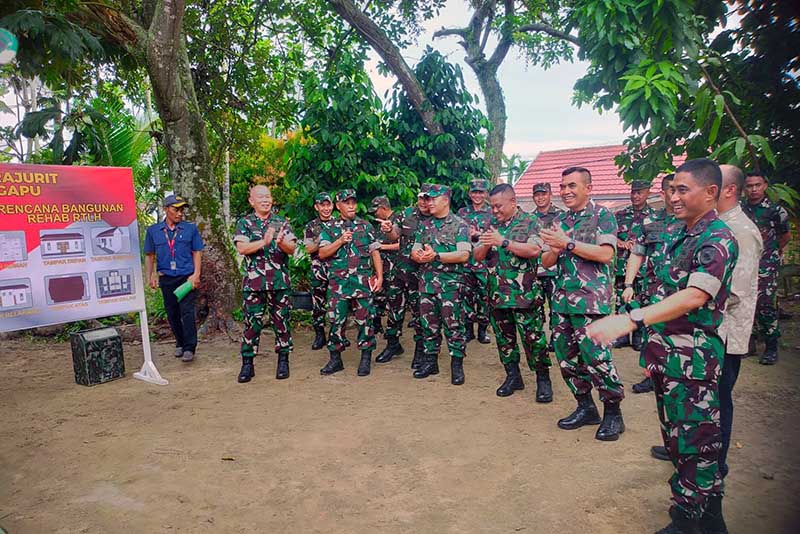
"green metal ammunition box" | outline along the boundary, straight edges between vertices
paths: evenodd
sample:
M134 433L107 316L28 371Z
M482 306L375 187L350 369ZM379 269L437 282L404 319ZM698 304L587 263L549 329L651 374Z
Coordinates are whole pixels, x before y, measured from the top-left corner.
M112 326L72 333L70 337L76 383L88 386L100 384L124 376L125 372L122 342L120 335Z

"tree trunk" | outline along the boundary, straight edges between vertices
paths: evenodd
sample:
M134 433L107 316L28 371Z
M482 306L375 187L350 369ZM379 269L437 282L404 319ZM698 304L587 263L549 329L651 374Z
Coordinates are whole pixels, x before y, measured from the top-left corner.
M484 97L488 118L492 126L487 135L484 159L490 172L493 183L504 181L501 176L503 152L505 140L507 117L506 108L502 88L498 79L496 69L490 68L475 68L474 70Z

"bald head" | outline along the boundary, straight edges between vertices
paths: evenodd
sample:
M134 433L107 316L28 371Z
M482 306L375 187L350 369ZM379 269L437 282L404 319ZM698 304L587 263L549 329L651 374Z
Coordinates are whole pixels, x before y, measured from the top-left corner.
M733 208L738 204L744 189L745 180L745 176L742 170L735 166L726 164L719 167L722 175L722 184L720 196L717 205L717 212L723 213Z

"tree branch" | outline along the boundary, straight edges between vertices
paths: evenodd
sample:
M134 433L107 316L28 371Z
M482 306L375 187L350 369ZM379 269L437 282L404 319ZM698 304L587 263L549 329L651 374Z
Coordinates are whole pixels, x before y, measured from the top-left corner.
M530 33L544 33L557 38L568 41L579 47L582 46L578 38L568 33L556 29L546 24L540 23L529 23L516 28L515 32Z
M465 39L468 31L468 28L446 28L442 27L441 29L434 32L433 37L434 39L453 35L459 36Z

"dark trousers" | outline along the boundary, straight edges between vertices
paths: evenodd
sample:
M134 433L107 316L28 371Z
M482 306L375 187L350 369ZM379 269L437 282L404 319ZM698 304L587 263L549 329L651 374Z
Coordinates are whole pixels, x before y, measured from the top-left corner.
M184 351L195 352L197 343L197 333L195 319L195 307L196 291L190 291L179 303L173 291L187 280L188 276L159 276L159 285L161 289L168 321L172 332L175 337L177 347L182 347Z
M733 410L732 392L740 371L741 359L741 355L735 355L726 353L724 357L723 366L720 378L719 387L720 415L721 437L722 442L719 457L719 464L720 474L724 479L728 473L727 456L731 437L733 418Z

